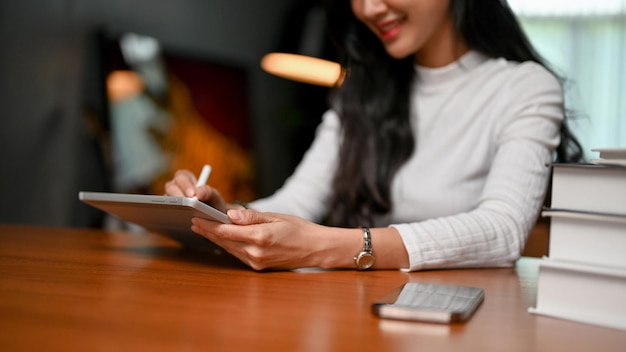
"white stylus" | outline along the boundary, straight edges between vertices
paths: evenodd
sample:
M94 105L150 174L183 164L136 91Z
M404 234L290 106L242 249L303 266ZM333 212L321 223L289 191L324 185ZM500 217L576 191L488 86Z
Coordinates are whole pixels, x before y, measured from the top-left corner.
M210 165L206 164L205 164L198 178L196 185L196 187L199 187L205 185L208 180L209 177L212 169Z

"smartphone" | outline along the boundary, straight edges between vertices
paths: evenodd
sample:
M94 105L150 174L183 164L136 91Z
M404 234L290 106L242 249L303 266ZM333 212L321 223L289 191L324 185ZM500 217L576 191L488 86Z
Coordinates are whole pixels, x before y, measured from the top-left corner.
M391 292L372 304L372 308L375 315L384 318L403 320L442 323L463 322L470 318L484 299L484 290L480 288L462 286L409 282Z

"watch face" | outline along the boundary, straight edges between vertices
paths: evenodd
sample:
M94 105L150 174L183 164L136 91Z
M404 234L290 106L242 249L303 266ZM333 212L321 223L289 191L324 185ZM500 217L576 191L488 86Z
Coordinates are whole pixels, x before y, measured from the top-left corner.
M356 259L356 264L358 269L369 269L374 263L374 257L371 253L365 252L360 252Z

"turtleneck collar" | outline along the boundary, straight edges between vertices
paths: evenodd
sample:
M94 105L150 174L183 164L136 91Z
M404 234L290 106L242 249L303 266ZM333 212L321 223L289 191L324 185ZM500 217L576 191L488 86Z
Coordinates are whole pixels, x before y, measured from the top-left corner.
M442 67L433 68L422 66L416 64L415 67L419 83L428 85L433 84L441 84L452 80L464 71L473 69L489 59L487 56L477 51L470 50L456 61Z

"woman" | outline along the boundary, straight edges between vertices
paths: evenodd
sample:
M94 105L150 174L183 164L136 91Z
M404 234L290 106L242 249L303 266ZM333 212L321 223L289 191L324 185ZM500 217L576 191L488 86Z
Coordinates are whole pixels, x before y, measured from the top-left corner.
M328 3L329 27L339 47L348 77L333 95L333 108L325 113L314 142L295 172L273 196L250 203L251 211L223 201L217 190L207 186L195 188L195 175L182 169L166 186L166 194L196 196L227 212L234 225L193 219L192 230L217 244L256 270L306 267L419 270L432 268L510 266L518 259L541 208L549 181L551 162L579 159L581 146L569 135L564 120L563 94L559 80L542 65L504 0L339 0ZM330 226L319 225L326 218Z

